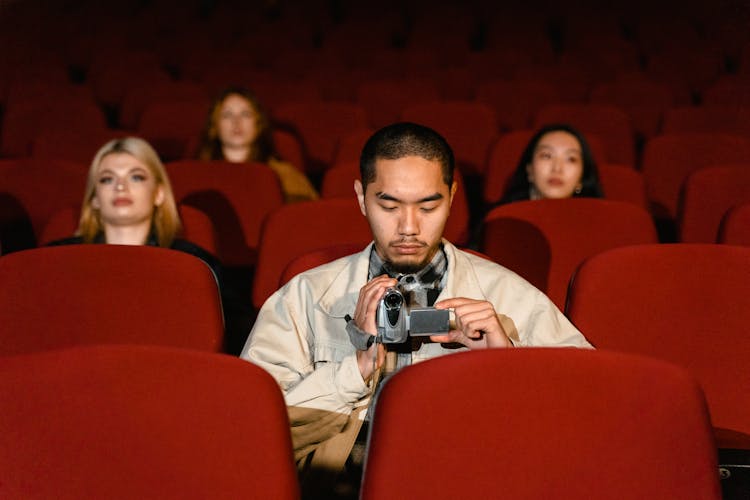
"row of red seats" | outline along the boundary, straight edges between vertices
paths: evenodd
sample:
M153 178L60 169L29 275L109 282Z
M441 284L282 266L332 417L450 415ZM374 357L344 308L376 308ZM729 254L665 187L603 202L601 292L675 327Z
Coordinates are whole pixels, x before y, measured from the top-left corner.
M582 263L572 281L566 313L599 349L630 352L666 360L686 368L699 380L708 400L716 445L723 448L750 449L750 409L742 382L748 378L745 354L750 346L743 326L747 323L750 250L728 245L632 245L598 253ZM87 343L138 343L174 345L212 351L220 319L217 288L207 268L189 256L151 247L83 246L44 248L0 257L0 274L7 285L2 293L13 294L2 301L5 354L27 352ZM660 380L638 375L640 391L653 389ZM581 389L591 397L592 386L588 384L571 384L570 391ZM111 303L126 303L133 306L135 296L139 306L112 311ZM467 398L471 401L496 401L492 398ZM146 279L161 286L142 287ZM44 275L46 280L33 279L36 272ZM692 411L683 413L680 422L692 415ZM110 306L94 307L104 299ZM37 287L21 286L30 282L39 283ZM57 327L51 331L47 326L52 320ZM581 418L579 404L575 405L577 418ZM672 397L659 399L674 405ZM660 433L674 427L661 425ZM606 381L605 376L586 380ZM573 364L585 361L582 354ZM679 443L690 442L680 435ZM12 332L24 332L19 339ZM102 281L101 275L115 278ZM134 329L134 323L145 325ZM564 391L567 399L572 393Z
M492 350L451 355L402 369L383 387L376 409L361 494L364 499L415 498L493 497L501 490L504 497L573 499L595 495L607 497L721 499L714 444L704 394L687 370L661 361L613 352L531 348L512 350ZM209 353L149 346L104 346L72 349L6 358L0 366L0 426L4 445L0 450L0 475L5 499L37 497L76 498L124 497L199 498L301 498L293 459L285 405L277 384L267 373L245 361ZM461 432L442 433L446 427L465 429ZM482 373L484 383L476 384L476 373ZM401 425L405 421L421 423L412 427ZM506 464L498 476L498 463ZM435 474L449 468L451 474Z
M446 99L435 81L420 79L381 78L359 84L353 102L324 100L323 92L317 85L281 79L271 74L247 75L246 83L257 92L275 120L296 130L308 149L312 162L330 164L333 160L332 146L343 131L365 127L377 128L402 118L426 120L447 127L450 122L458 122L475 136L474 151L467 151L468 144L458 148L474 169L482 169L489 141L503 131L529 128L552 121L570 121L590 133L599 133L607 145L608 161L635 165L640 163L636 139L649 139L660 133L695 131L725 131L743 134L747 132L749 119L743 104L750 102L750 85L746 79L724 77L710 89L702 106L691 107L688 100L672 93L667 86L650 80L644 76L631 75L614 82L600 84L592 90L587 102L577 102L557 81L571 81L547 67L548 73L517 80L491 80L478 85L472 99ZM0 154L6 157L31 155L37 135L98 136L112 133L100 103L87 87L42 81L21 85L10 97L3 115ZM187 143L195 143L205 124L210 100L207 88L196 82L139 79L132 84L120 105L117 127L163 140L162 152L169 160L188 155ZM225 74L222 86L233 80ZM326 81L339 81L327 74Z
M185 224L185 237L213 252L229 268L256 269L252 279L252 303L257 308L284 280L284 270L297 256L335 243L363 247L372 237L352 193L352 185L359 172L353 164L329 170L324 181L324 200L283 206L278 182L269 169L262 165L250 165L241 169L229 163L192 161L166 164ZM481 221L482 238L478 248L494 260L516 271L548 294L560 307L564 307L568 280L578 264L588 256L609 247L640 243L656 243L658 239L651 215L644 205L643 185L637 172L623 167L603 166L602 175L606 187L610 181L620 189L621 198L556 200L514 203L493 208ZM44 165L22 163L3 167L4 180L0 185L4 198L5 226L28 217L32 225L31 246L70 236L75 229L80 204L79 189L84 184L85 170L61 163L56 170ZM750 169L746 164L699 170L689 177L683 189L684 195L679 221L682 242L725 242L747 244L746 209L732 211L734 205L750 204ZM469 210L462 179L459 174L459 188L446 229L446 238L460 245L467 245L470 239ZM5 242L5 252L16 249Z

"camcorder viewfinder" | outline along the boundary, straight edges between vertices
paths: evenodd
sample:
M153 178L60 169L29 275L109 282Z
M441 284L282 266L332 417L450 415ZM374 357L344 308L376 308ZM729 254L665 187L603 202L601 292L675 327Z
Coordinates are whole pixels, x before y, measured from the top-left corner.
M408 305L402 292L396 288L392 287L387 289L378 306L376 316L377 332L381 342L385 344L403 343L411 336L428 336L448 333L450 329L450 314L448 309L437 309L433 307L412 306Z

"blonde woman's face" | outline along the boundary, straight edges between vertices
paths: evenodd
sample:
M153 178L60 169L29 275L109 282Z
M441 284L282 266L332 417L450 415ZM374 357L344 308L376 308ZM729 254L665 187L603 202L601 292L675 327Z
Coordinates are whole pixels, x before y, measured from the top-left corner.
M235 94L230 94L222 103L219 108L219 114L217 124L217 130L219 139L223 147L238 148L250 147L257 137L257 115L250 102L242 96Z
M555 131L543 135L538 142L533 155L532 161L527 167L527 174L539 197L553 199L567 198L572 197L576 189L580 187L583 173L583 162L581 146L575 136L563 131Z
M92 207L99 210L103 226L124 226L141 224L151 220L156 207L162 204L164 200L164 192L162 186L158 184L155 177L146 165L130 154L124 153L113 153L105 156L98 167L95 180L96 184L94 196L91 203Z

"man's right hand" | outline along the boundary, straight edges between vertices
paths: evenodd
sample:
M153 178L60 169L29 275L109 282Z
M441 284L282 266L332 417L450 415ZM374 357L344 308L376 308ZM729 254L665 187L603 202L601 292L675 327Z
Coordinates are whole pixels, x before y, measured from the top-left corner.
M353 319L357 328L374 336L377 336L376 314L378 305L387 288L396 286L397 280L386 275L382 275L374 278L362 287L360 291ZM376 369L381 367L385 359L385 349L382 344L375 342L366 351L357 351L357 359L360 372L364 381L368 383Z

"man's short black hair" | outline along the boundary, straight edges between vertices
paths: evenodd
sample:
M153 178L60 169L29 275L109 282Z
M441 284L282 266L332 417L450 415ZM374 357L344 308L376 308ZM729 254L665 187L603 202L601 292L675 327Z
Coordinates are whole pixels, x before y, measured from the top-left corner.
M408 122L401 122L386 126L377 131L369 138L364 147L360 159L360 174L364 191L368 184L374 181L376 176L375 162L379 159L395 160L409 156L417 156L430 161L437 161L441 165L443 181L450 187L453 183L454 169L454 156L451 148L445 139L434 130L425 126Z

